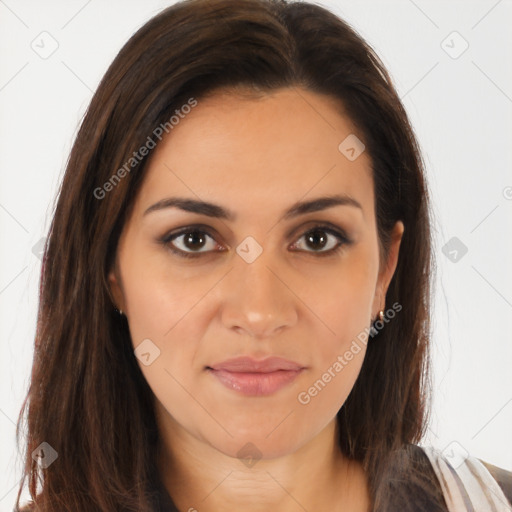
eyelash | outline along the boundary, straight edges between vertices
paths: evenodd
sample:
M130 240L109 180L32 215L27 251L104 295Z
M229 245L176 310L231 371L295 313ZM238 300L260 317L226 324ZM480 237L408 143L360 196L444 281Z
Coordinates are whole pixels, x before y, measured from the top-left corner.
M198 258L211 252L207 251L192 253L183 251L173 246L170 242L181 236L192 233L196 233L205 234L214 240L214 237L206 227L195 225L197 226L188 226L181 229L177 232L167 234L160 238L158 241L172 252L180 257L187 258ZM319 257L324 257L337 254L345 246L351 245L354 242L345 234L343 230L334 229L324 223L319 223L318 225L314 225L306 231L302 233L297 240L299 240L306 235L319 231L332 235L338 239L338 245L327 251L303 251L299 250L298 252L303 252L310 253Z

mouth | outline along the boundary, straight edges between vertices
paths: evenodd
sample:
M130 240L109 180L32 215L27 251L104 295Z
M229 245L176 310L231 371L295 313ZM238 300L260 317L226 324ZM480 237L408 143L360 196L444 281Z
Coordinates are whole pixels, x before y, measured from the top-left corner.
M222 384L229 389L247 396L266 396L271 395L293 382L306 368L298 363L285 359L277 357L270 357L263 360L258 360L248 357L241 357L232 359L211 366L207 366L206 370L218 380Z

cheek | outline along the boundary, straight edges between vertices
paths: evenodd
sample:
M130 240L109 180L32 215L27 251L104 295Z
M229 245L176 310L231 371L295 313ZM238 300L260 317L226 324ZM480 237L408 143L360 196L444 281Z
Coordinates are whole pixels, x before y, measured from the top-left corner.
M122 272L126 303L126 313L128 318L133 342L135 346L143 339L147 338L154 339L161 349L170 343L183 324L187 322L190 315L194 315L194 308L211 286L209 282L212 278L198 279L192 279L188 272L170 264L168 256L162 250L134 251L126 255L123 263Z
M297 402L311 415L319 415L319 417L333 417L341 407L351 391L360 371L366 352L369 326L366 315L361 315L359 306L366 307L365 301L358 305L357 301L351 300L345 307L341 303L337 318L334 314L330 322L337 335L330 334L323 337L310 349L312 362L311 369L302 381L296 396Z
M361 251L352 255L339 270L331 272L328 276L308 276L308 291L306 304L315 314L308 316L313 330L321 334L314 345L319 356L318 363L324 365L336 354L342 353L349 348L354 339L364 341L364 336L370 325L371 312L377 274L377 267L370 257Z
M315 316L310 316L314 345L311 351L312 371L298 393L297 400L310 414L335 415L348 396L358 376L365 357L370 324L371 310L377 274L377 264L370 255L362 251L352 254L346 265L337 272L332 272L328 280L311 279L311 283L316 283L310 290L311 309L315 312Z
M127 316L129 320L129 329L138 364L145 379L163 410L167 411L178 424L186 426L188 430L194 431L195 425L204 423L207 418L203 417L204 411L194 409L194 397L200 397L196 376L199 371L196 355L205 330L199 319L204 318L201 299L211 286L205 283L174 275L167 271L157 262L150 263L146 260L145 264L139 265L132 261L133 272L127 272L124 279L127 302ZM216 426L208 424L210 429Z

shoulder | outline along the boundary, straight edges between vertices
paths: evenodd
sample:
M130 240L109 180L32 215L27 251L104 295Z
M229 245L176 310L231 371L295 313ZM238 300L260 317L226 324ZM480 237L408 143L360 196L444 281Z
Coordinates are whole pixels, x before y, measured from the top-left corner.
M429 459L420 446L412 444L405 444L399 449L392 452L381 471L380 478L375 497L374 510L379 511L422 512L448 512L442 489Z

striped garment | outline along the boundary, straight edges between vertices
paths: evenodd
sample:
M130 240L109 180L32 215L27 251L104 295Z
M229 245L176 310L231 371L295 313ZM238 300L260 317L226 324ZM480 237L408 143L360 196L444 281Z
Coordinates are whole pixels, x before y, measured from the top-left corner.
M448 450L441 451L432 447L421 447L429 459L439 481L442 489L448 512L512 512L512 507L499 484L480 460L467 454L458 443L453 443Z

